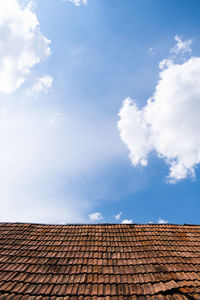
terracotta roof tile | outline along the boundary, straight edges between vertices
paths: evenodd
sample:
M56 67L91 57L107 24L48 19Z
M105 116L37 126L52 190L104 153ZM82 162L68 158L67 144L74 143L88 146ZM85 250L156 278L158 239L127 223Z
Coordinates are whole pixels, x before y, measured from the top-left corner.
M182 225L135 225L131 224L123 225L104 224L100 225L51 225L8 223L0 223L0 299L19 299L38 300L43 299L60 300L75 299L84 300L107 299L114 300L123 299L156 300L168 299L172 300L200 299L200 226Z

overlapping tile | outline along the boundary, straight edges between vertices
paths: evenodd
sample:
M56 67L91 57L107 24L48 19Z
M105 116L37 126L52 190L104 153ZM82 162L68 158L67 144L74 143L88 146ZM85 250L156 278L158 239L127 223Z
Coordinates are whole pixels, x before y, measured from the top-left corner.
M95 225L51 225L8 223L0 223L0 299L32 299L36 300L43 299L109 299L113 300L122 299L156 300L163 299L200 299L200 226L180 225L118 225L109 224Z

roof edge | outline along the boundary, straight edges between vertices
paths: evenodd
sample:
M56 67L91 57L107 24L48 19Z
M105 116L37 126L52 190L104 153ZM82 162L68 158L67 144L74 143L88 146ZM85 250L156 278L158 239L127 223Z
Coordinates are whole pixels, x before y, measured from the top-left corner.
M191 224L183 223L185 224L167 223L163 224L155 223L134 223L130 224L112 223L66 223L62 224L54 223L43 223L25 222L1 222L0 220L0 224L12 224L31 225L35 225L54 226L102 226L109 225L117 226L115 225L126 226L136 226L134 225L141 226L200 226L200 224Z

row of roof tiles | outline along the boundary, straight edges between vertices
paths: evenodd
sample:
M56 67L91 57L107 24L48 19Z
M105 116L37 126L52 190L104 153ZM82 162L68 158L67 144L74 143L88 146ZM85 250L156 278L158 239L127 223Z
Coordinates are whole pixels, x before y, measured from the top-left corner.
M85 274L87 273L73 274L74 275L68 274L40 274L40 276L36 275L39 273L14 272L10 271L11 272L2 271L0 275L0 282L9 280L12 281L20 281L18 282L24 281L28 283L49 283L47 284L54 283L60 284L79 283L91 283L98 284L102 283L108 284L117 283L115 284L121 283L136 284L165 282L167 281L174 280L178 281L185 280L191 281L192 280L199 280L199 275L194 272L182 272L160 273L154 273L138 274L130 276L129 274L104 274L106 275L100 274L91 273Z
M122 295L127 296L138 295L153 295L171 290L183 288L188 288L193 292L194 288L199 291L200 289L200 281L195 280L191 281L184 281L176 282L173 280L166 282L162 282L151 284L150 283L144 284L113 284L82 284L78 283L68 284L47 284L41 283L35 284L20 282L6 281L1 283L0 291L19 293L23 294L24 293L31 295L42 295L63 296L69 295L74 296L78 295L105 296L111 296Z
M102 265L111 266L123 266L128 264L129 266L146 265L161 264L165 265L172 264L187 264L200 265L200 257L191 256L185 257L178 257L172 256L164 257L166 256L158 257L136 258L121 258L120 256L114 255L109 258L104 258L100 256L96 255L94 258L90 257L85 257L77 254L77 256L73 257L67 256L63 258L63 257L52 256L48 255L44 256L28 256L8 255L2 254L0 257L0 263L6 263L6 262L18 264L20 263L27 264L42 265L40 264L50 265L54 264L59 265L97 265L104 266Z
M98 296L67 296L63 297L51 296L44 297L46 296L34 296L19 294L12 293L12 294L5 293L5 294L0 295L0 300L78 300L126 300L130 300L130 296L102 296L104 297ZM183 294L179 292L175 292L172 294L166 294L165 292L165 295L162 294L142 296L132 296L131 299L134 300L188 300L188 297L187 297ZM199 300L199 296L196 294L192 294L193 298L189 298Z

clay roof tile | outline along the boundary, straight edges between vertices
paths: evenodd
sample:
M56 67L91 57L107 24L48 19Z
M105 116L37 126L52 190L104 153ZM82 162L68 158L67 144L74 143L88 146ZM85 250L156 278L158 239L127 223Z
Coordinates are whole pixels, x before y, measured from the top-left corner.
M6 299L51 300L72 299L95 300L108 299L113 300L124 299L155 300L170 299L185 300L189 298L199 299L200 291L200 226L180 225L172 225L168 224L162 225L109 224L93 225L52 225L9 223L0 223L0 300Z

